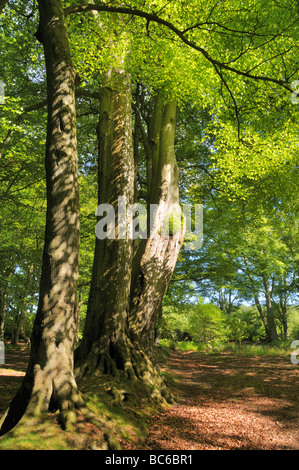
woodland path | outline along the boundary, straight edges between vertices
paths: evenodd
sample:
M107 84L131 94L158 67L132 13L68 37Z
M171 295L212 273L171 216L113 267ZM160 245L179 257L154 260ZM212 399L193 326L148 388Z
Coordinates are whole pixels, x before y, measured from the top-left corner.
M0 364L0 418L9 406L11 401L18 390L22 382L23 377L26 371L29 358L29 350L21 343L18 344L19 348L9 350L8 352L5 352L5 364Z
M149 423L149 434L146 440L138 449L149 450L299 450L299 433L298 366L291 364L290 357L244 357L227 354L204 355L192 352L180 352L176 351L171 353L170 360L162 369L173 377L172 390L179 400L177 405L172 406Z
M299 402L298 398L299 372L298 366L292 365L289 356L244 357L228 354L218 354L208 355L191 352L173 351L162 370L170 379L171 389L179 401L147 422L149 431L146 440L138 445L122 443L125 450L299 450ZM6 409L19 386L26 369L28 358L28 350L23 349L10 352L6 355L5 366L0 366L0 417Z

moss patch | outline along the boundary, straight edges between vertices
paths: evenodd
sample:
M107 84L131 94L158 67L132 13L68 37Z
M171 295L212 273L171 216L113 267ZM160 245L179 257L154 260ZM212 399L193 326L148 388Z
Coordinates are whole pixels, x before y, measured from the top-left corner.
M123 449L131 449L144 440L147 433L147 425L153 416L161 410L162 406L152 401L149 397L146 389L143 384L137 381L133 382L129 381L120 375L117 379L111 375L94 375L83 378L78 385L87 406L100 418L103 423L107 424L120 443ZM78 412L78 421L73 431L69 432L62 429L59 422L59 413L48 413L39 419L33 418L21 423L8 433L0 438L0 450L86 450L90 449L97 450L103 448L103 432L94 425L86 422L82 415ZM158 348L158 363L164 363L168 354L166 349ZM167 381L171 382L171 377L167 373Z

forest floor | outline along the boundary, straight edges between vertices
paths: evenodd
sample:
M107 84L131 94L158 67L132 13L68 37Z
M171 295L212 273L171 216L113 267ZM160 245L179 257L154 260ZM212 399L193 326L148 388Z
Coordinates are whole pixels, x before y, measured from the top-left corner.
M178 401L153 417L147 417L147 437L143 439L121 439L123 450L299 450L299 440L298 366L292 365L289 356L274 356L246 357L230 354L201 354L193 352L172 351L167 360L161 367L163 373ZM7 352L4 365L0 365L0 418L18 389L26 369L28 358L28 351L23 348Z
M299 433L298 366L292 364L289 356L244 357L230 354L216 354L208 355L191 352L174 351L163 369L166 374L171 374L172 391L178 398L178 404L170 407L148 423L148 436L138 449L151 450L299 450Z

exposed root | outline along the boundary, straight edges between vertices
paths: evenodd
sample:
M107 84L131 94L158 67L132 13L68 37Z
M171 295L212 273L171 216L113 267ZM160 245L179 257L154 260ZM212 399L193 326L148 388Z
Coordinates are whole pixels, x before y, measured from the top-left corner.
M76 430L78 419L78 411L84 418L85 422L90 423L97 427L102 435L102 439L99 443L100 448L104 450L119 450L120 446L108 418L101 418L89 409L79 391L73 375L61 375L53 380L39 366L35 366L34 371L34 381L29 400L27 398L27 405L24 410L20 409L20 405L26 400L26 393L28 393L28 388L25 381L23 385L2 418L0 424L0 435L9 434L13 437L24 429L27 429L40 421L44 420L51 407L51 411L58 410L58 421L64 431L71 432Z
M139 347L134 346L128 341L115 345L110 344L109 353L106 348L100 355L99 349L95 348L85 359L82 363L79 362L75 370L76 378L81 379L84 375L101 374L109 374L117 379L121 377L133 382L137 381L145 385L144 389L148 399L161 404L175 403L174 397L162 378L158 369L153 363L145 352ZM116 401L122 402L121 394L116 391L115 396ZM96 353L98 354L97 361L95 359Z

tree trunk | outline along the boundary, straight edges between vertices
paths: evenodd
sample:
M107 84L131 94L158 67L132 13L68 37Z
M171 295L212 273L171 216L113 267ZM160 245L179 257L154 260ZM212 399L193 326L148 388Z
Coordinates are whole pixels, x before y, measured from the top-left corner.
M1 434L8 432L19 422L19 427L33 417L49 410L49 406L59 409L62 422L66 429L71 429L76 421L75 407L87 416L89 412L86 408L77 387L73 371L73 352L77 326L77 293L79 238L80 233L79 212L79 193L77 159L75 96L75 72L71 60L62 4L59 0L39 0L40 23L37 38L43 43L46 61L47 79L48 113L46 155L45 160L47 188L47 210L44 249L38 308L33 329L31 354L27 371L22 384L0 424Z
M265 291L266 304L267 314L267 329L269 340L270 342L278 340L278 337L274 318L272 306L271 291L270 293L269 281L267 276L264 272L263 275L263 283Z
M17 319L16 326L14 330L12 335L11 344L17 345L20 335L22 335L26 342L28 347L30 343L30 339L27 336L25 326L26 314L26 310L28 298L28 291L30 283L33 266L28 266L28 271L26 279L24 286L24 293L20 302L20 313Z
M7 0L0 0L0 14L1 14L7 3Z
M259 313L263 324L267 335L267 338L270 340L268 331L267 320L264 314L262 307L258 298L258 295L254 294L255 303L258 311Z
M118 196L125 196L128 204L134 203L135 188L134 181L135 172L132 133L131 110L131 87L127 75L121 71L114 71L102 88L100 102L101 108L98 133L99 137L99 204L109 203L115 208L115 239L96 240L92 279L83 339L76 353L76 363L78 376L96 371L118 375L121 371L131 380L139 380L146 385L151 396L161 401L171 400L171 396L154 364L152 356L156 318L178 255L182 240L181 231L170 236L164 235L157 226L147 239L142 239L133 259L133 240L117 238L121 228L118 222L117 201ZM175 106L171 104L158 110L163 118L159 125L159 153L152 166L155 178L156 187L151 189L151 201L159 203L155 219L161 218L162 212L178 200L178 190L177 171L174 154Z
M5 315L6 311L7 291L7 287L5 286L4 288L0 290L0 341L4 342L5 328Z
M285 340L288 340L289 338L289 333L288 322L286 317L284 317L282 321L283 329L283 335Z
M161 304L158 312L157 319L155 327L155 344L156 346L159 345L162 334L163 322L163 311L162 304Z
M148 139L151 144L150 152L147 156L147 169L148 191L147 206L149 238L141 242L134 259L132 281L131 299L129 321L131 337L141 342L147 354L152 360L154 359L155 329L158 314L176 264L179 252L183 242L184 234L184 222L181 218L179 202L178 177L178 170L175 155L174 146L177 108L175 103L164 103L158 95L156 99L148 130ZM151 205L157 205L155 216L151 217ZM173 215L168 221L168 216L173 209Z
M251 288L257 309L260 315L262 322L264 326L268 341L270 342L278 339L275 325L274 320L271 301L271 295L269 287L269 283L266 282L267 279L265 274L263 274L263 281L266 294L267 315L265 316L261 305L258 296L256 287L252 276L248 270L246 273L249 279ZM247 267L246 260L244 260L246 264Z
M288 341L289 337L288 319L287 310L287 296L281 292L279 300L279 304L280 320L282 325L283 331L283 338Z
M98 128L99 155L98 176L98 204L111 204L115 212L112 222L110 238L102 236L97 232L90 292L82 342L76 352L76 363L79 377L88 371L92 372L96 369L109 373L115 372L117 368L124 369L130 375L131 363L127 359L127 349L126 332L127 312L129 307L130 279L132 260L132 241L121 234L121 225L118 220L119 210L118 197L125 197L127 204L132 204L134 195L134 159L132 143L131 102L131 86L130 79L124 70L109 70L102 87L100 101L100 112ZM97 224L104 226L104 219Z
M2 274L1 278L2 286L0 290L0 341L4 341L5 331L5 325L6 309L7 305L8 287L8 280L9 276L13 273L15 267L15 263L14 263L7 268L6 268Z

